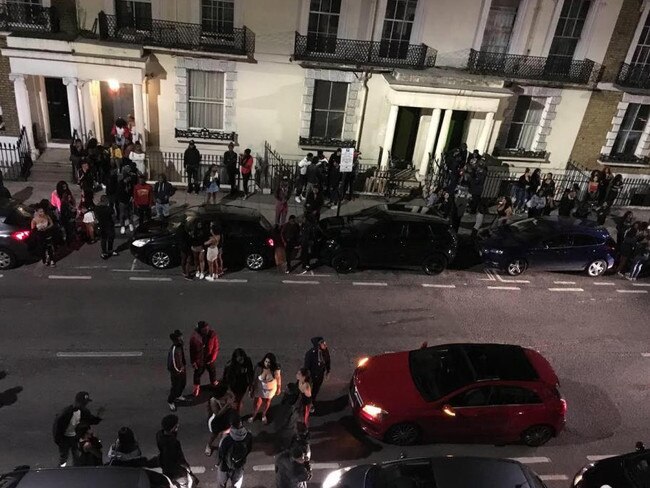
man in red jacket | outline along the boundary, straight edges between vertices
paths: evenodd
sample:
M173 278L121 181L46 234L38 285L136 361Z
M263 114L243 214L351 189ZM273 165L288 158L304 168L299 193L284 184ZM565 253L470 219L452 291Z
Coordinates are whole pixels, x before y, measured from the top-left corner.
M219 350L219 341L216 332L204 321L199 321L190 340L190 359L194 370L193 379L194 388L193 395L198 396L200 392L201 377L205 370L208 371L210 382L215 387L218 383L215 365Z
M136 212L139 218L139 223L141 224L151 219L151 208L153 205L153 187L147 183L144 176L140 176L138 185L137 183L133 190L133 201Z

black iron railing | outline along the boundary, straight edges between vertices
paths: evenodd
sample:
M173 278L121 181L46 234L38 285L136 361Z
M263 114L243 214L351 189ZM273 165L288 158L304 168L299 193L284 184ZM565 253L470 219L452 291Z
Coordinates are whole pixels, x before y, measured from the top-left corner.
M478 51L471 49L469 57L468 70L473 73L485 75L491 75L509 78L548 81L554 81L579 84L597 83L600 72L600 66L588 59L582 60L574 60L569 58L556 56L540 57Z
M356 147L356 141L354 140L320 137L313 137L299 137L299 146L319 147L336 148L340 147L343 148L347 148Z
M634 64L622 63L616 78L616 83L621 86L646 89L650 89L650 65L640 64Z
M24 3L18 3L10 2L8 3L0 3L0 30L6 31L23 32L59 32L59 21L55 7L45 7Z
M202 128L204 129L181 129L175 128L175 135L176 138L222 141L230 141L237 142L237 132L226 132L217 130Z
M633 154L624 154L620 153L618 154L600 154L599 161L606 163L634 164L635 165L650 165L650 158L646 157L639 157Z
M234 28L225 32L216 32L204 29L200 24L185 23L152 19L131 19L124 21L114 15L110 15L100 12L98 19L98 32L100 40L121 42L174 49L205 51L247 56L249 59L253 59L255 47L255 35L248 27Z
M293 59L301 61L306 61L384 67L396 67L422 69L435 66L437 52L423 43L417 45L396 41L370 41L347 39L342 39L330 36L301 35L296 31Z
M546 160L549 154L545 151L538 151L528 150L521 148L517 149L513 148L495 148L492 154L494 157L501 158L515 157L516 158L522 158L541 159Z

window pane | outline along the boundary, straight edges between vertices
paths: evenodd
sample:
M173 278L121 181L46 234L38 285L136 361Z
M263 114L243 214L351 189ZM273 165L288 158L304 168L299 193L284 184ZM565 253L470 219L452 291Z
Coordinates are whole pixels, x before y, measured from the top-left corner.
M316 80L315 85L313 103L313 108L316 109L325 110L329 109L329 102L331 86L331 82Z
M342 134L344 118L344 113L338 112L329 112L327 129L326 136L330 138L341 138Z
M344 111L345 109L347 98L347 83L341 82L333 82L332 87L330 107L331 110L339 110Z
M224 88L225 78L224 73L193 70L188 70L188 77L189 126L193 128L223 129L224 122Z
M650 105L641 105L638 110L637 115L634 122L633 128L634 130L643 131L646 125L648 119L648 115L650 107Z
M521 122L525 121L527 112L531 102L531 96L519 96L515 109L512 120L515 122Z
M535 392L523 388L515 387L494 387L494 393L497 398L496 403L503 405L511 405L530 404L541 403L541 400Z
M523 128L523 124L517 124L513 123L509 130L508 137L506 143L506 148L513 149L519 149L519 139Z
M313 137L326 137L327 121L327 111L313 111L312 116L310 134Z

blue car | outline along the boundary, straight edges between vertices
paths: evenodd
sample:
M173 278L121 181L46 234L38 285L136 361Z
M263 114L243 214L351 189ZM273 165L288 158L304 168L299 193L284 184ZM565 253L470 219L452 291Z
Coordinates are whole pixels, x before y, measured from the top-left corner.
M559 217L542 217L521 220L493 228L481 235L478 242L478 251L485 265L506 271L511 276L520 275L529 268L537 268L556 271L586 271L589 276L594 277L600 276L613 267L615 262L615 243L605 228L592 221Z

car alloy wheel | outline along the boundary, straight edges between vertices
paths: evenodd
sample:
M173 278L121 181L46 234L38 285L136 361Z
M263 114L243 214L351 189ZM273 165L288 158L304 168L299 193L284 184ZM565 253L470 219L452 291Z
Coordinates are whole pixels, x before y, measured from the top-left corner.
M264 259L262 255L258 253L254 252L247 256L246 261L246 265L250 270L257 271L263 267L264 263Z
M0 270L8 269L14 266L15 262L13 255L10 252L3 249L0 249Z
M537 447L542 445L549 441L553 436L553 430L551 427L544 425L538 425L528 428L522 435L522 439L523 443L530 447Z
M441 273L445 270L447 265L447 261L445 257L440 255L435 255L427 258L423 264L423 268L424 272L428 275L437 275Z
M402 424L397 424L390 428L386 435L386 441L389 443L402 446L414 444L418 439L420 434L419 428L415 425L410 423L404 423Z
M359 260L356 255L350 252L341 252L333 257L331 265L337 273L346 274L354 271L357 267L359 263Z
M591 277L596 277L600 276L604 274L607 268L607 263L603 259L599 259L590 263L587 269L588 275Z
M506 270L510 276L517 276L521 274L525 271L526 267L526 262L522 259L513 259L507 266Z
M151 254L150 261L153 266L158 269L164 269L169 267L171 263L171 258L169 254L165 251L159 250L160 251L155 251Z

